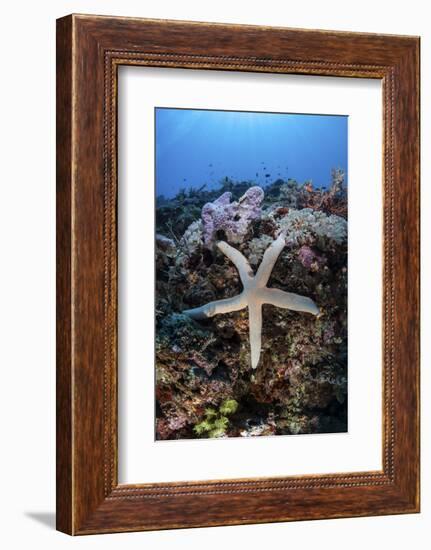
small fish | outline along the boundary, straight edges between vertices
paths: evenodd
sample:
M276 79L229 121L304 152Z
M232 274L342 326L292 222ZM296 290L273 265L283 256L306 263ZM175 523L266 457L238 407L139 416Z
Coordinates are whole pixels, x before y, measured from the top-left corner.
M265 174L265 178L269 178L270 176L270 174Z
M256 173L256 177L258 177L258 173Z

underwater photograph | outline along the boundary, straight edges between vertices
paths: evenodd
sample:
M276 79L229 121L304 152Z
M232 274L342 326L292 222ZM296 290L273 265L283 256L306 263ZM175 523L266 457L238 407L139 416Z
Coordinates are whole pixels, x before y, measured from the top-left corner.
M155 108L155 179L156 213L155 243L156 305L155 378L156 440L207 439L347 432L347 379L348 135L348 116L337 115L279 113L169 108Z

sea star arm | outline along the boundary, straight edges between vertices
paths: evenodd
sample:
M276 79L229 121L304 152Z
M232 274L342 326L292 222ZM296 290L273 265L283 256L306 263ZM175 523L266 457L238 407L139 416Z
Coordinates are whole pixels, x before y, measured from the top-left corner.
M247 303L244 295L242 293L234 297L211 302L198 308L184 310L183 313L196 320L201 320L209 318L215 315L241 310L245 307Z
M231 246L227 243L223 241L219 241L217 244L218 248L232 261L237 268L242 282L244 286L250 281L254 274L252 269L249 263L245 257L236 249Z
M261 350L262 317L262 307L261 303L253 301L254 302L250 303L248 308L249 314L249 332L251 356L251 365L253 369L257 368L259 362Z
M313 300L307 297L296 294L283 291L284 290L270 288L266 288L261 291L263 303L270 304L281 308L310 313L314 315L318 315L320 311L318 307Z
M263 258L255 277L256 281L256 285L260 287L265 287L269 279L274 266L279 256L285 245L285 239L281 234L266 250L263 256Z

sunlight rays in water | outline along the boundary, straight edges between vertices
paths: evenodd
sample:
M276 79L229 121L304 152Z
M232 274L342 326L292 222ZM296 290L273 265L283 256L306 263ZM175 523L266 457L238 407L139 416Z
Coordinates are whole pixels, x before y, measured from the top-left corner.
M225 178L252 181L262 186L281 177L284 181L289 177L302 181L312 179L319 187L329 184L331 168L337 167L347 170L347 117L343 116L281 113L162 108L155 108L156 137L156 173L158 194L173 195L182 187L199 187L205 184L211 189Z

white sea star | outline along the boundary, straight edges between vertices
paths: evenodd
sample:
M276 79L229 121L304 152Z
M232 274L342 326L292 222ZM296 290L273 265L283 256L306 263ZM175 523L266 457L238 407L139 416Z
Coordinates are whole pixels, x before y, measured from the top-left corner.
M211 302L198 308L190 309L183 312L192 318L198 320L209 318L219 314L237 311L248 306L249 318L249 332L251 355L251 363L253 370L258 366L261 350L262 312L262 304L269 304L279 307L319 315L319 308L310 298L273 288L267 288L267 284L274 266L285 245L285 238L281 234L266 250L256 274L255 275L248 261L239 251L223 241L217 243L218 248L234 263L238 270L243 287L243 291L239 295L229 298Z

